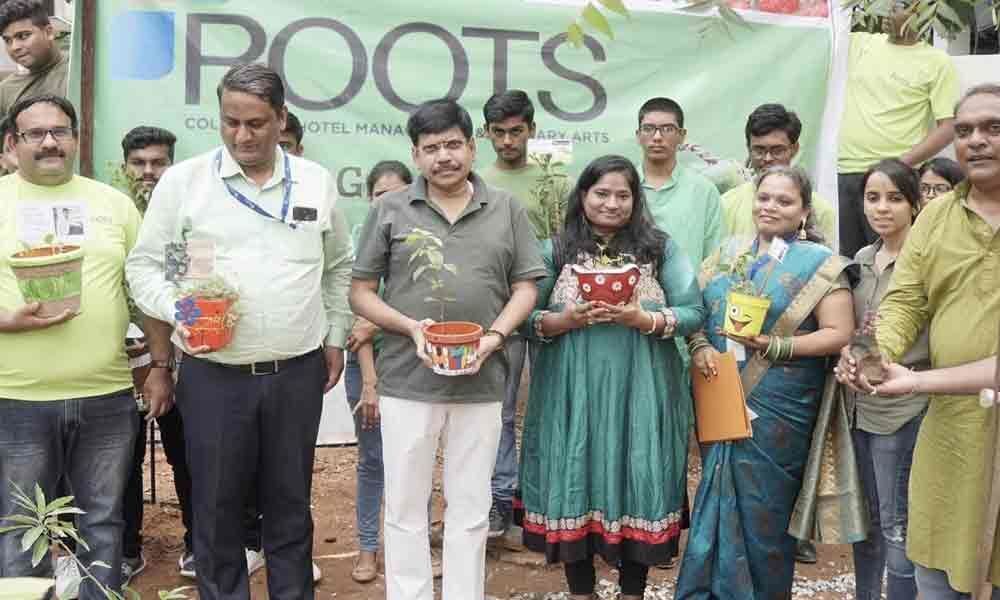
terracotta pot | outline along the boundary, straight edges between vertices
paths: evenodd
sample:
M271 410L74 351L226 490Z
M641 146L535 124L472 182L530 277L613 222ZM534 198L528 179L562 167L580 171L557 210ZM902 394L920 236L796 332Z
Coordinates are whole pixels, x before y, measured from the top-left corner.
M479 341L483 334L483 328L476 323L459 321L448 321L425 325L423 329L426 345L426 352L433 362L432 370L436 373L448 376L462 375L471 372L471 367L478 357L478 349Z
M224 348L232 340L233 328L225 324L227 315L232 305L232 301L225 299L207 299L195 297L195 303L201 314L188 329L191 334L187 344L191 347L207 346L213 351Z
M724 321L724 332L743 337L752 337L760 334L768 310L771 304L771 299L764 297L759 297L731 291L727 296L727 306Z
M602 301L612 305L620 305L627 304L631 299L641 275L639 268L634 264L628 264L620 267L610 268L588 269L578 265L572 265L571 268L578 282L581 297L585 302Z
M16 253L10 257L9 261L25 303L39 302L41 306L37 314L42 317L56 316L68 309L74 313L79 313L81 304L82 284L82 265L85 253L81 247L73 245L64 246L46 246Z

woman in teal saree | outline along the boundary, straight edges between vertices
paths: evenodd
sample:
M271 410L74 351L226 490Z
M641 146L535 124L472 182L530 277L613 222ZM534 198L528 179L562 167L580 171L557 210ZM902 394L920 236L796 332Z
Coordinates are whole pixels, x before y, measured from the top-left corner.
M761 335L743 338L722 334L728 311L726 295L739 278L722 268L721 254L706 261L702 273L703 296L709 315L703 332L692 337L689 345L697 376L713 377L717 355L735 343L743 345L745 356L737 354L753 431L750 439L712 444L703 448L703 475L696 495L689 537L678 580L676 599L773 600L790 598L794 568L795 540L786 531L801 485L827 369L827 356L835 355L847 344L854 326L851 295L845 271L850 262L819 244L809 219L812 193L807 176L797 167L773 167L759 176L753 215L758 234L747 250L751 255L748 279L773 302L766 314Z

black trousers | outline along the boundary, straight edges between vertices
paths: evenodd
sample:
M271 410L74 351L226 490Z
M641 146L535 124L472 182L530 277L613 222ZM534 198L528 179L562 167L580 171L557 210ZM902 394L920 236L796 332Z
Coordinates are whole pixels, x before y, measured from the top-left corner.
M180 505L183 524L185 528L184 543L187 552L192 551L192 526L191 481L186 459L183 426L180 412L175 406L172 410L157 419L162 445L168 462L172 468L175 491ZM123 515L125 522L123 537L123 556L127 558L137 558L142 551L143 493L143 464L148 443L148 430L144 415L139 414L139 433L137 437L123 504Z
M267 561L268 593L271 600L314 600L311 566L313 525L310 506L313 461L327 371L323 353L317 350L285 364L277 374L258 376L198 358L185 357L180 368L176 397L182 414L193 487L194 548L200 600L249 600L250 596L244 549L247 498L255 488L262 517L262 542Z
M593 594L596 584L596 570L592 559L564 563L564 569L570 593L574 595ZM643 596L646 586L649 566L628 560L623 560L619 567L619 583L622 595Z
M862 180L865 173L838 173L838 190L839 252L843 256L853 259L855 254L863 247L875 242L878 236L870 227L864 214Z

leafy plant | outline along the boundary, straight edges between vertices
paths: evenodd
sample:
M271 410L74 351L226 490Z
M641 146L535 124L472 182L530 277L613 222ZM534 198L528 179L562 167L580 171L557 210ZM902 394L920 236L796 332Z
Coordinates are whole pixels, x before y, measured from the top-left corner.
M694 0L682 7L683 9L701 13L707 15L713 12L717 12L717 16L704 20L698 27L697 31L698 35L703 41L716 34L723 33L732 40L734 40L733 27L740 27L752 31L753 26L723 0Z
M911 7L912 13L904 25L904 31L915 30L920 37L925 37L932 31L942 37L951 39L972 24L975 7L978 3L974 0L913 0ZM870 31L880 31L882 19L888 17L896 0L845 0L842 6L852 10L852 20L855 27ZM986 0L992 13L994 27L1000 23L1000 0Z
M635 258L630 254L611 254L608 250L608 244L597 242L598 254L594 258L595 266L606 268L616 268L634 262Z
M440 320L444 321L446 304L450 302L456 302L457 298L446 296L446 286L442 278L445 271L457 276L457 267L453 264L445 263L442 251L443 242L431 232L421 228L413 227L404 239L404 243L414 249L407 263L412 266L418 258L422 258L424 263L414 269L411 276L413 281L418 282L425 274L431 289L432 295L424 299L426 303L440 303Z
M585 34L585 25L603 34L610 39L614 40L614 33L607 17L597 6L602 6L609 11L630 19L630 13L622 0L598 0L596 1L588 1L581 10L578 16L571 22L566 31L567 39L577 48L582 47Z
M563 226L568 203L568 195L564 193L568 179L567 175L559 170L562 164L549 153L529 153L528 160L538 165L542 173L537 180L536 185L529 191L535 204L542 207L550 234L560 231Z
M44 493L36 482L34 489L34 499L30 498L19 486L11 482L14 504L24 512L0 517L0 522L7 522L13 525L0 526L0 534L21 532L21 551L32 553L32 566L37 566L50 551L53 546L59 548L75 562L84 580L90 580L107 600L142 600L139 593L125 586L122 593L111 590L93 575L92 568L113 568L106 563L97 560L86 566L67 545L66 540L72 539L78 546L89 550L89 547L72 523L61 521L60 516L86 514L80 509L72 506L74 496L64 496L47 503ZM184 591L193 588L186 586L158 592L159 600L189 600Z
M140 214L144 215L148 207L151 195L151 191L144 186L142 180L129 172L124 163L117 163L109 162L109 169L111 172L111 184L118 189L129 196L133 201Z

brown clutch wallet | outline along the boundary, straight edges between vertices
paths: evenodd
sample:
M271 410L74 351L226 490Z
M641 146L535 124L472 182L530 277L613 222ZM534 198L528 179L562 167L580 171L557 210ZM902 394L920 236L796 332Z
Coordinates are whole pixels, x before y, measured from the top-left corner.
M718 375L708 380L692 363L691 374L693 389L697 436L700 443L707 443L745 439L752 436L752 430L736 359L731 351L719 355L716 363Z

